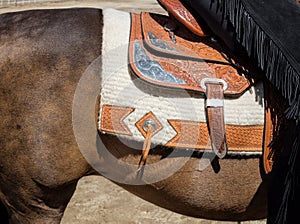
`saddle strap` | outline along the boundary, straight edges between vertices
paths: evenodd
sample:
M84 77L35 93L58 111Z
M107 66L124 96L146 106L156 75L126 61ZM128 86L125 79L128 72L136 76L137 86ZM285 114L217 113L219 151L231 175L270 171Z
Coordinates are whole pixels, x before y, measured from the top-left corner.
M264 170L266 174L270 173L272 171L273 161L273 157L274 155L271 147L271 143L273 139L273 134L274 128L276 124L273 124L272 119L271 111L270 108L266 108L265 117L264 137L263 152L263 162Z
M209 82L205 84L206 86L206 95L207 97L206 102L207 120L210 137L211 142L211 146L216 155L220 158L226 157L227 149L226 134L224 118L224 103L223 84L214 82Z

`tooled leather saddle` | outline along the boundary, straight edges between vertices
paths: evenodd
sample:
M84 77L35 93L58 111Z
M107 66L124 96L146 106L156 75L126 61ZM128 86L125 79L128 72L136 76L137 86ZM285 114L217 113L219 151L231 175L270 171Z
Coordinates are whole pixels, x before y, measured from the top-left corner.
M131 19L132 23L130 36L129 57L129 67L132 73L146 82L168 88L177 88L197 92L205 96L207 127L210 139L212 149L219 158L223 158L226 154L229 147L226 136L226 126L224 120L224 97L233 98L241 96L256 81L248 75L247 68L235 61L231 51L210 35L196 18L184 7L179 0L168 1L164 0L157 1L167 10L170 16L166 16L144 12L140 14L131 14ZM271 112L266 109L265 124L262 132L257 132L257 130L253 130L254 134L245 137L253 137L262 139L261 149L263 147L264 167L267 173L271 171L272 163L272 159L269 146L272 140L272 132L275 123L271 121ZM152 125L152 131L156 128Z

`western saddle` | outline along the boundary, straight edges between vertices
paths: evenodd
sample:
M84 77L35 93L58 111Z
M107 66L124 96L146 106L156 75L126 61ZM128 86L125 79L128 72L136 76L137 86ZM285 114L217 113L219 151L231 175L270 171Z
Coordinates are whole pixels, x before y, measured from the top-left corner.
M169 16L160 15L146 12L139 14L131 14L131 19L132 23L130 36L129 57L129 67L130 71L140 78L151 84L172 88L180 88L189 91L195 91L204 95L205 97L207 124L212 149L219 158L223 158L226 154L228 149L226 137L226 132L224 118L224 97L234 98L242 95L255 81L253 74L249 75L249 68L243 64L239 64L235 55L220 41L216 40L202 22L197 18L178 0L158 0L159 4L169 13ZM272 163L272 157L269 146L272 140L272 133L274 122L271 121L271 115L270 111L266 110L266 114L265 125L263 134L259 134L262 139L263 145L264 168L267 174L271 171ZM149 139L156 126L149 124L144 127L149 128L143 150L142 156L139 165L145 162L150 149Z

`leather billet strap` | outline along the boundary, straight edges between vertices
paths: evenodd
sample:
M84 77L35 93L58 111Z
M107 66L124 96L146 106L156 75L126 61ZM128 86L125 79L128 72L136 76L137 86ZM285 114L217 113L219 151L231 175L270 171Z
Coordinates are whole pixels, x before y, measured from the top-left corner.
M212 82L207 81L204 85L206 86L206 104L207 120L210 137L212 149L219 158L223 158L226 155L227 151L226 132L225 128L224 113L224 95L223 93L225 89L221 82L218 82L218 80L212 80Z

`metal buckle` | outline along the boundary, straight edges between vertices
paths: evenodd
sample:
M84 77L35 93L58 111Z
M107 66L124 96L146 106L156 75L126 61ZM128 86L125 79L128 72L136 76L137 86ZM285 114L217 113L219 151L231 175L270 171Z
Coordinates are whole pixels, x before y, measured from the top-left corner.
M223 79L215 78L203 78L200 83L201 88L206 91L206 83L221 83L223 86L223 91L225 91L228 87L227 81L226 83Z

